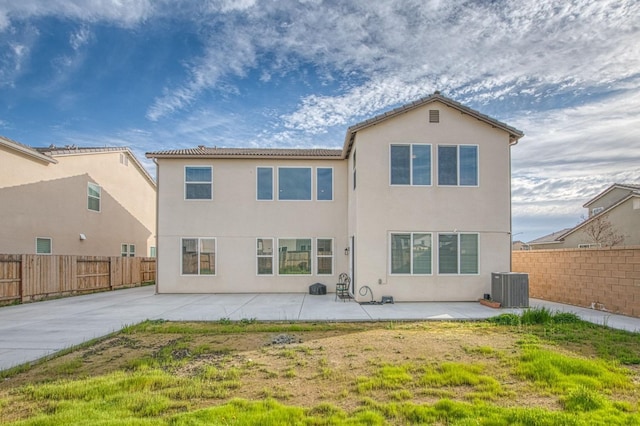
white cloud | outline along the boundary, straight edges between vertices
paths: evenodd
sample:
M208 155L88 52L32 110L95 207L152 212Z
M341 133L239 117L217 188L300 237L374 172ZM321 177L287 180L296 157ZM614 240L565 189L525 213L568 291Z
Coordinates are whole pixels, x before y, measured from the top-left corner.
M152 12L152 4L150 0L21 0L8 2L0 6L0 31L9 27L12 20L28 19L32 17L56 16L88 22L107 21L118 25L127 26L134 25L147 18Z
M87 27L83 27L78 30L70 35L69 42L72 48L76 51L88 44L92 37L91 31Z

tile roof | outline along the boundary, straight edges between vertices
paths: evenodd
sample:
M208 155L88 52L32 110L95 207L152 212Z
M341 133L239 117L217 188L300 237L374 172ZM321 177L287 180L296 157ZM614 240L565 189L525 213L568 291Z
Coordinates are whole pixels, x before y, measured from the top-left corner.
M69 145L62 147L58 147L54 145L50 145L49 147L38 147L34 149L41 153L53 156L58 155L65 155L82 154L91 153L114 152L123 152L129 150L125 147L78 147L74 145Z
M148 158L189 158L193 157L206 158L274 158L297 159L342 159L342 150L338 149L287 149L255 148L224 148L200 146L196 148L158 151L145 153Z

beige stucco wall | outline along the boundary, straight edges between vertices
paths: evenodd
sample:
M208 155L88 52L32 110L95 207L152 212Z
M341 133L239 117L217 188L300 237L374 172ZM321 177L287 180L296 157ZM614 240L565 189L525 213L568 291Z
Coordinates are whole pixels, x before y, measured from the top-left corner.
M158 185L159 189L159 213L157 290L161 293L276 292L307 292L309 285L318 282L328 285L328 291L334 291L338 273L347 272L349 258L343 254L347 244L346 161L329 160L213 159L173 160L159 159ZM277 253L277 238L334 238L334 261L333 276L317 276L313 257L313 275L293 276L279 276L274 262L275 274L271 276L257 276L256 237L273 238ZM274 180L277 175L277 166L313 166L313 186L315 195L315 167L333 167L334 201L256 201L256 167L274 167ZM215 276L206 275L200 276L181 275L181 237L215 237L217 244L217 270ZM213 167L213 200L184 200L184 167L188 166L209 165Z
M360 131L357 135L355 150L357 154L357 189L351 193L349 235L356 235L356 293L361 300L368 300L370 296L359 296L359 287L370 286L377 301L384 295L390 295L399 301L421 300L426 301L457 301L478 299L490 291L491 272L508 271L510 267L510 181L509 139L506 133L439 103L433 103ZM389 263L390 232L431 232L434 250L432 261L433 274L429 276L407 276L391 275ZM391 186L389 174L390 144L423 143L432 144L432 185L427 187L417 186ZM452 232L479 233L479 275L439 275L437 269L438 261L437 238L438 232ZM470 144L479 146L479 187L463 187L437 186L437 144L448 145ZM428 113L430 109L440 109L440 123L429 123Z
M148 256L150 247L155 245L155 186L141 173L130 156L127 166L120 164L120 151L80 155L56 156L57 164L51 164L34 159L0 145L0 221L0 253L35 253L35 237L51 237L53 254L63 254L119 256L121 243L136 244L136 256ZM101 212L94 212L87 209L87 182L97 183L101 188ZM87 235L85 241L80 240L80 233Z

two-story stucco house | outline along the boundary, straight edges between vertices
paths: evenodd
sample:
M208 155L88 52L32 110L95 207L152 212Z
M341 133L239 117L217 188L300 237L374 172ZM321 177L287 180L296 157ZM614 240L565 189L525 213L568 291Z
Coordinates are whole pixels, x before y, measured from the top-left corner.
M278 149L198 148L147 153L158 164L158 266L157 291L163 293L306 292L312 283L323 283L333 292L340 272L352 276L352 293L359 301L391 296L397 301L474 301L490 290L492 272L509 271L511 246L510 149L524 133L466 107L437 93L348 128L342 149Z
M149 256L155 254L156 201L156 186L152 178L128 148L90 148L64 147L34 148L0 136L0 253L13 254L42 254L116 256Z

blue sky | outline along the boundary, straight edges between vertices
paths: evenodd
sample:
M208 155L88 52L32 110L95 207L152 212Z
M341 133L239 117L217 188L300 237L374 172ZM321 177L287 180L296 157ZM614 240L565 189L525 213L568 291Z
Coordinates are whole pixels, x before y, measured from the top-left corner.
M143 156L148 151L198 146L253 147L341 147L347 127L371 116L440 90L443 94L524 131L526 135L512 151L514 238L527 241L579 222L583 203L614 182L640 184L640 1L601 0L504 0L480 1L439 0L337 1L307 0L218 0L202 1L158 0L0 0L0 134L29 145L129 146L152 172L153 167Z

